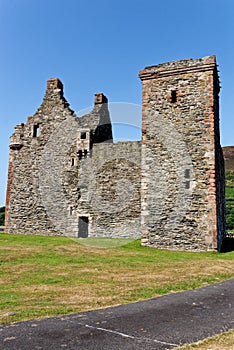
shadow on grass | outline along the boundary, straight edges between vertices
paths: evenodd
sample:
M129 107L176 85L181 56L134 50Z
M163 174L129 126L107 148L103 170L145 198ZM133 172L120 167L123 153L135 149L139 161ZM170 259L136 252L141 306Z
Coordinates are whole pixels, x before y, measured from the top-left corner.
M227 234L222 243L221 252L223 253L225 253L229 252L234 251L234 233L227 233Z
M132 242L136 240L137 239L125 238L102 238L91 237L87 238L71 238L72 240L77 242L80 244L87 246L98 248L103 248L110 249L122 246L127 245Z

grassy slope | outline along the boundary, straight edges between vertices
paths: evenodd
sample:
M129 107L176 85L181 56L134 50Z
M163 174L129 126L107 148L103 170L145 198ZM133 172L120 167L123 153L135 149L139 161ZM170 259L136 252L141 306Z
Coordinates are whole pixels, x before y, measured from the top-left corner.
M1 322L15 321L40 317L71 313L131 302L171 292L195 288L226 279L234 277L234 252L220 254L212 252L202 253L176 252L159 250L141 247L139 241L134 241L125 246L107 249L93 247L82 245L68 238L13 235L0 234L0 316L10 311L16 314L8 317L0 317Z
M223 149L223 153L225 161L225 170L228 171L234 171L234 146L229 146L221 148Z

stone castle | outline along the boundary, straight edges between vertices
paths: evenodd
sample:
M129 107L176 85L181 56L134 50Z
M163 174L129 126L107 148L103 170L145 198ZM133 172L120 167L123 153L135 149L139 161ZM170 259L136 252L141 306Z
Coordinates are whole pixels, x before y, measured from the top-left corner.
M95 95L94 106L92 112L78 118L71 109L63 94L63 85L59 79L48 79L46 94L41 105L32 118L28 117L27 122L16 126L15 131L10 140L10 147L5 226L8 233L52 235L62 235L74 237L113 237L140 238L144 246L172 249L205 251L211 249L221 249L222 240L225 236L225 199L224 166L219 129L219 81L215 55L200 59L175 61L145 68L139 74L142 84L142 140L138 141L113 143L111 120L109 115L107 98L101 92Z

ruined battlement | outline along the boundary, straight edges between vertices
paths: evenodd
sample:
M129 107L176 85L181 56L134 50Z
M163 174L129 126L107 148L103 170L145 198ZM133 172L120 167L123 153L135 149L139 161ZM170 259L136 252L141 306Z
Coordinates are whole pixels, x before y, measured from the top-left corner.
M197 72L202 72L213 69L216 70L217 67L216 62L216 56L208 56L203 58L192 60L194 59L181 60L164 63L154 66L149 66L139 72L139 76L141 80L149 79L153 79L167 76L171 76L185 74L191 74Z

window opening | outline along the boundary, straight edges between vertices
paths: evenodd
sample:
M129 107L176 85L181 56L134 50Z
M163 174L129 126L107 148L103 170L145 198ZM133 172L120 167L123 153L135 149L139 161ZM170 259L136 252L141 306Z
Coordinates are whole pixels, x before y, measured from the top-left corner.
M171 102L173 103L177 102L177 91L176 90L172 90L171 93Z
M40 129L39 125L34 125L33 128L33 137L38 137L40 133Z
M81 135L81 139L86 139L86 132L82 132Z
M71 160L71 166L74 166L75 164L75 158L72 157Z
M78 157L80 161L82 158L82 151L80 149L78 152Z

